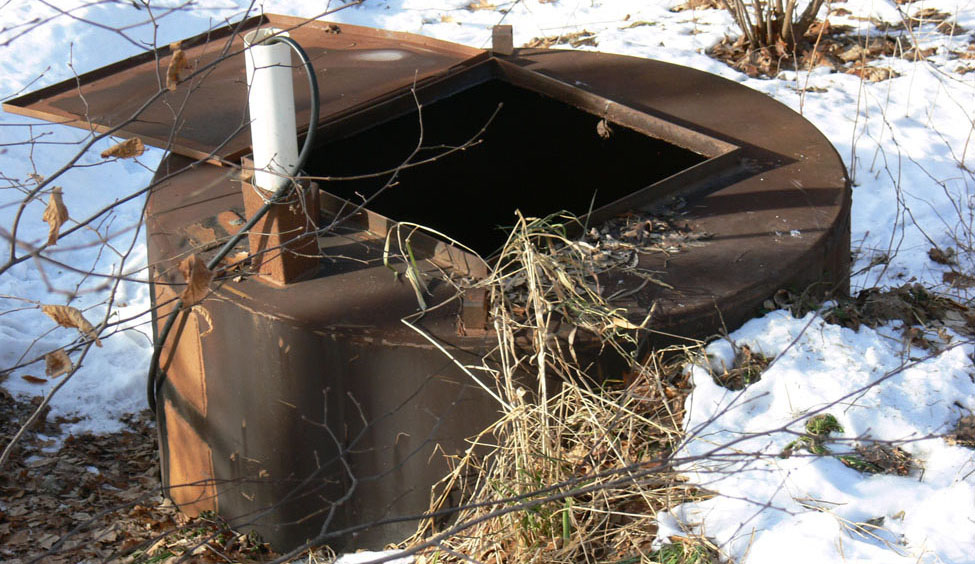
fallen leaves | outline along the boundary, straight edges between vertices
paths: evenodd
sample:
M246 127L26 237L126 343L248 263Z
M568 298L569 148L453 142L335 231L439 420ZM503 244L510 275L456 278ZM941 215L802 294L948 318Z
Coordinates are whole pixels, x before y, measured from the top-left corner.
M471 0L465 7L466 10L471 11L488 10L492 10L497 7L486 0Z
M719 0L687 0L687 1L679 5L670 8L670 11L674 13L690 10L705 9L724 9Z
M47 380L43 378L36 377L31 375L21 375L22 379L30 383L38 384L42 384L47 382Z
M62 348L45 355L45 369L46 375L50 378L54 378L70 372L73 367L70 358Z
M48 316L62 327L78 329L83 335L93 340L98 347L102 346L97 334L91 323L86 320L81 312L76 308L70 306L60 305L43 305L41 309Z
M179 525L176 508L160 497L155 430L149 411L124 420L129 429L115 434L66 436L59 444L42 435L60 435L57 424L65 421L40 421L41 427L28 431L0 475L0 503L4 507L0 521L0 562L38 561L53 564L72 564L78 562L141 562L136 551L168 531L174 536ZM36 403L16 402L13 398L0 396L0 412L7 416L0 419L0 434L11 436L36 407Z
M166 78L166 88L171 91L175 91L179 83L183 79L183 75L189 66L187 58L184 52L181 48L180 42L175 42L170 45L173 54L167 69Z
M68 219L68 211L62 199L62 188L56 185L52 190L48 204L41 219L49 224L49 235L47 245L56 245L59 235L60 226Z
M142 155L145 151L145 147L141 139L137 137L134 137L117 144L107 149L101 153L101 158L133 158Z
M598 46L598 43L596 34L587 30L583 30L577 32L552 36L540 37L535 37L523 46L530 48L550 48L555 45L560 44L568 44L572 47L577 48L583 46Z
M895 78L900 75L889 67L871 66L867 64L890 56L912 61L929 57L936 53L937 49L932 47L921 49L914 46L909 38L898 34L889 35L883 34L888 30L896 32L896 28L889 25L879 33L864 36L851 26L831 24L827 20L813 22L793 52L782 40L772 45L756 48L743 36L732 38L726 37L708 49L707 54L752 77L777 77L782 70L810 70L825 66L833 71L859 76L866 81L876 82Z
M934 24L937 32L947 35L959 35L965 33L966 29L959 25L952 18L952 14L929 7L920 9L906 19L906 24L912 29L920 27L926 24Z
M735 357L733 366L724 370L722 374L712 374L712 378L717 385L733 391L741 390L761 380L762 375L772 361L772 357L766 356L760 352L751 350L749 346L744 344L739 347L735 347Z
M946 329L968 336L975 335L975 311L967 306L942 296L937 295L918 284L907 284L901 287L884 290L872 288L862 290L855 299L839 299L837 305L825 312L824 318L827 323L837 324L856 330L862 325L874 327L891 320L899 320L903 322L902 332L912 345L928 349L936 349L941 345L933 338L935 332L940 340L946 343L951 341L951 336Z
M857 65L847 71L845 73L857 76L868 82L879 82L900 76L899 73L888 67L877 67L865 65Z
M214 275L212 271L207 268L203 260L197 255L192 255L179 263L178 267L187 284L180 297L183 302L184 306L188 307L198 303L206 296L209 291L209 285L212 280Z

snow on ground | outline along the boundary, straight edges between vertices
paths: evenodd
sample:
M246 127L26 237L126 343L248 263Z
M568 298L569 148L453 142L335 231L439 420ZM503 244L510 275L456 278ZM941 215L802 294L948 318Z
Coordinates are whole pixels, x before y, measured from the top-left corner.
M948 445L939 438L957 418L975 410L971 344L957 337L938 355L911 348L893 325L856 332L826 324L812 314L799 320L775 311L731 334L730 339L777 358L761 381L738 393L717 387L703 368L695 368L687 424L692 438L681 451L692 479L721 495L677 508L661 520L669 535L690 528L715 540L736 561L755 563L778 561L783 553L798 561L925 562L975 562L975 462L971 450ZM832 4L849 12L831 15L830 23L850 25L863 36L878 34L877 27L929 8L952 14L957 32L945 35L927 23L911 33L921 47L938 48L927 60L884 58L870 64L892 68L901 76L874 84L824 69L785 73L771 80L749 78L703 53L724 35L736 35L730 16L720 10L669 11L679 2L666 0L572 0L499 2L496 9L467 10L468 0L367 0L330 18L338 21L424 34L477 47L487 46L494 23L513 24L516 46L536 37L586 30L597 34L598 50L654 58L702 69L757 89L802 113L830 139L848 166L855 183L853 201L854 291L871 286L893 287L912 280L969 301L969 290L948 287L941 277L950 269L927 258L931 247L959 250L959 270L972 273L972 227L975 220L975 77L974 61L955 55L974 51L975 0L923 0L906 5L887 0L854 0ZM2 386L21 397L46 393L52 384L29 384L22 375L43 376L43 365L29 361L77 339L74 330L60 329L38 310L37 303L68 303L83 310L91 321L121 321L120 331L110 330L102 348L92 348L76 376L54 397L52 414L81 417L68 432L118 430L120 416L144 407L143 384L150 344L143 233L137 230L143 200L139 198L98 216L92 226L59 244L53 257L65 264L27 260L0 275L0 369L14 369ZM249 4L243 0L198 0L186 11L181 1L153 2L152 14L127 2L57 1L75 17L57 16L34 0L0 2L0 98L8 98L140 52L154 41L161 45L241 17ZM86 132L0 113L0 227L9 232L32 174L49 176L71 158L90 136ZM802 432L806 416L828 412L837 418L848 441L830 446L837 453L866 438L896 441L923 463L924 471L904 477L861 475L832 457L777 457ZM132 162L100 159L107 140L84 152L77 167L58 179L74 225L146 185L163 153L153 149ZM26 206L17 234L33 244L46 239L45 197ZM267 0L256 7L271 12L313 17L327 10L325 1ZM72 271L126 274L109 312L104 278ZM729 345L722 340L708 348L715 361L728 361ZM101 249L100 238L110 239L111 249ZM881 528L864 529L868 519ZM105 28L124 26L123 34Z
M781 310L748 322L731 336L737 344L776 359L759 381L738 392L719 387L705 367L693 367L694 390L685 424L691 439L677 455L692 481L722 495L709 500L681 505L662 520L662 537L694 531L715 540L735 562L771 562L787 551L796 562L862 561L885 562L975 562L975 458L971 449L947 444L943 437L960 417L975 412L975 382L972 375L972 345L955 337L937 354L907 345L900 329L890 326L854 330L828 324L812 313L799 320ZM856 444L870 444L870 439L895 443L924 464L907 476L865 475L844 465L837 456L853 454ZM832 414L844 430L831 435L846 440L826 445L836 456L816 457L794 446L790 457L781 456L805 431L806 418L821 414ZM717 341L707 348L712 366L731 366L735 358L728 341ZM863 523L878 524L876 530Z

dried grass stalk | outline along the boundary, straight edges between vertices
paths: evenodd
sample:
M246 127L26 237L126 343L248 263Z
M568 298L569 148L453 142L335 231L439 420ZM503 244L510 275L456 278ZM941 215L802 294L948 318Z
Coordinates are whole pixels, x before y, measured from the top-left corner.
M583 243L567 239L563 217L527 220L521 216L486 284L492 295L491 315L498 345L479 368L495 375L502 417L472 441L467 452L452 459L453 471L436 487L430 510L444 509L459 492L463 508L453 523L470 525L462 533L443 539L425 561L452 562L470 558L482 562L574 562L649 557L656 534L656 513L697 495L666 463L679 436L687 381L678 363L665 363L663 351L642 363L630 362L631 385L624 387L621 381L596 383L587 371L591 365L566 337L551 331L556 318L575 327L571 335L584 332L604 350L628 355L634 350L635 332L640 327L602 298L596 279L599 273L620 264L602 265ZM431 519L423 522L407 546L430 540L440 525Z

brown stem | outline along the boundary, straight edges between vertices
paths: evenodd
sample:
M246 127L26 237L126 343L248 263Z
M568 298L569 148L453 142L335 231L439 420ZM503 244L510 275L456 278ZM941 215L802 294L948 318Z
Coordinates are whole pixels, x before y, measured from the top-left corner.
M783 20L782 33L782 38L790 48L794 47L798 42L795 33L796 32L792 20L797 0L788 0Z
M793 28L797 38L801 38L815 20L816 17L825 0L811 0L801 15L798 21L794 24Z

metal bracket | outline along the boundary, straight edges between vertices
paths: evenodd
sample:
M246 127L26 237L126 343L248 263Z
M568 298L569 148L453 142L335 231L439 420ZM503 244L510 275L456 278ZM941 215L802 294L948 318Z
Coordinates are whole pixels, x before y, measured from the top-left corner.
M513 29L511 25L494 25L492 32L492 50L495 54L506 55L513 55Z
M312 183L302 187L288 200L274 206L251 230L248 236L252 268L260 274L259 280L279 287L306 279L314 275L320 266L320 253L316 231L318 227L319 193L317 184ZM268 193L253 185L250 178L243 178L241 185L246 217L250 217L264 205ZM252 170L252 161L244 158L244 170Z

